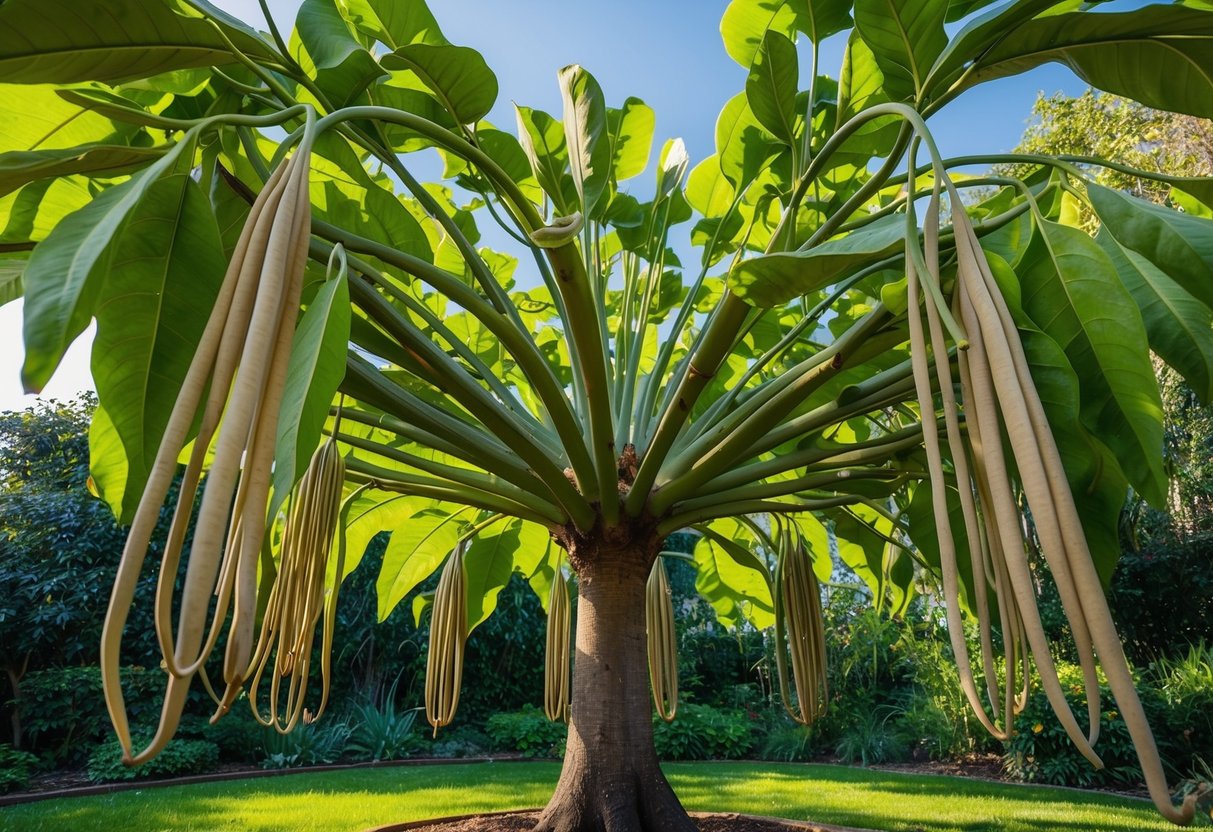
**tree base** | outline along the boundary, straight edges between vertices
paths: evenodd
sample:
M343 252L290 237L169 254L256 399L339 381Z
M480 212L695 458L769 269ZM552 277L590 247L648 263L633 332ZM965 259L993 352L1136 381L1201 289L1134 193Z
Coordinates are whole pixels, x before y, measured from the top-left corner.
M388 825L371 829L366 832L532 832L541 814L537 811L515 812L489 813ZM843 827L817 825L775 818L735 814L705 813L692 813L691 817L698 832L866 832Z

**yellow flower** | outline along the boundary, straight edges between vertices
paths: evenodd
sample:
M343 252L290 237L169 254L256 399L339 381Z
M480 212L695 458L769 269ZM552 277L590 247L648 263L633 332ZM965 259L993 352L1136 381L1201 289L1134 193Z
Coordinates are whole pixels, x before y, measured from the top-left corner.
M1038 722L1033 727L1033 733L1038 734L1042 732L1044 728L1043 724Z

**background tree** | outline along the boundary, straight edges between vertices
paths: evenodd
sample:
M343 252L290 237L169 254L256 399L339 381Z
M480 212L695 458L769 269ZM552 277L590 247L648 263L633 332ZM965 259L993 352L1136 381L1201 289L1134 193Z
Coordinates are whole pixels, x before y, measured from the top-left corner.
M289 675L285 712L299 718L316 622L375 533L393 530L379 575L381 616L441 566L431 628L432 722L450 720L464 636L488 616L513 570L523 572L545 600L558 569L575 573L579 598L570 733L561 781L538 829L693 829L653 755L643 617L647 581L669 532L696 530L700 587L726 615L786 631L784 588L830 567L830 536L884 609L905 606L918 563L943 579L955 652L968 701L995 733L1010 732L1016 669L1030 652L1065 730L1092 763L1099 759L1064 699L1040 628L1009 487L1011 470L1020 477L1076 636L1096 733L1096 650L1139 751L1155 804L1176 821L1157 756L1100 588L1118 557L1114 530L1127 483L1156 504L1165 501L1160 404L1147 347L1204 390L1212 384L1208 222L1103 189L1071 162L1043 157L941 159L924 119L978 84L1060 59L1093 84L1158 107L1209 116L1213 13L1186 3L1115 12L1036 0L1012 2L812 3L733 0L720 26L726 50L749 74L718 120L716 153L693 169L679 140L664 144L651 199L621 189L648 161L653 113L635 98L611 109L593 77L578 65L560 70L563 118L518 106L517 137L484 121L497 95L496 78L474 50L448 43L424 4L306 0L289 43L270 20L268 38L199 0L113 1L87 30L31 0L0 6L0 25L19 35L0 46L0 77L12 115L3 138L5 287L26 291L26 386L39 389L91 316L97 319L92 475L116 513L132 523L101 646L109 707L128 757L147 760L174 732L190 683L231 612L218 717L247 685L255 704ZM180 460L189 460L162 568L166 586L185 568L180 607L164 592L155 619L169 677L160 729L148 748L132 748L117 673L117 648L154 524ZM995 672L992 639L983 636L984 701L960 631L962 607L1005 635L1007 678ZM688 286L667 235L696 212L701 259ZM818 74L817 46L853 24L839 81ZM407 154L434 146L444 160L447 185L419 184ZM496 223L519 244L520 260L479 246L478 218ZM991 184L1000 191L940 228L943 205L961 206L960 189ZM1030 161L1027 178L961 176L963 167ZM1089 202L1102 223L1099 242L1073 227L1075 201ZM178 562L198 483L205 484L187 567ZM1141 173L1206 201L1209 181ZM808 91L799 90L799 35L813 67ZM323 565L340 498L343 535ZM1144 284L1177 303L1159 306L1132 289ZM945 22L968 21L949 39ZM1150 74L1122 71L1139 59Z

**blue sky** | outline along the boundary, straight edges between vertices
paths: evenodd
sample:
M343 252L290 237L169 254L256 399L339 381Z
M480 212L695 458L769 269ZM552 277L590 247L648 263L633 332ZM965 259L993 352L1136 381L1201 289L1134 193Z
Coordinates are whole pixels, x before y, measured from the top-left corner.
M610 105L617 105L630 95L641 98L657 112L655 151L666 138L682 137L694 164L713 152L714 123L722 104L744 87L745 72L724 53L718 24L727 0L562 0L431 0L430 6L449 41L478 49L499 78L500 95L490 120L513 132L512 101L560 114L560 97L556 82L558 68L578 62L596 76ZM1023 75L986 84L960 98L929 122L945 155L1004 152L1013 147L1022 133L1038 92L1079 94L1086 86L1066 69L1054 64ZM22 394L17 374L21 359L19 302L0 307L0 410L27 407L34 399ZM44 394L64 398L91 387L88 372L88 336L79 340ZM257 0L211 0L259 28L264 28ZM837 78L843 41L839 36L824 43L821 71ZM270 0L269 5L281 28L291 29L299 0ZM652 186L648 176L633 185L644 198Z

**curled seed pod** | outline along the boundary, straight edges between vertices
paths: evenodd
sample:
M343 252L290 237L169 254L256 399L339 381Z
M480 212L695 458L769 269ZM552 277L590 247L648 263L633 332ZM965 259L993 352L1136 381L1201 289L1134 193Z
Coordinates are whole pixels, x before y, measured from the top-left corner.
M279 567L270 590L259 637L248 665L225 669L225 675L237 680L229 684L214 720L226 712L245 679L252 679L248 697L255 717L262 723L284 733L292 730L305 713L303 700L311 668L311 656L318 622L325 617L322 651L322 700L314 715L307 713L307 722L319 717L326 706L330 682L327 652L331 647L331 633L340 581L340 564L327 599L325 593L329 557L338 522L345 466L335 441L330 437L314 454L291 499L282 539ZM271 672L268 716L262 716L258 703L258 693L272 654L274 660ZM280 680L290 678L284 709L280 713ZM240 657L229 650L228 661L240 661Z
M662 558L658 556L653 565L646 587L646 626L648 663L654 702L658 715L668 723L675 718L678 704L678 676L677 645L671 592L665 567Z
M250 622L248 576L252 574L254 597L256 566L264 530L269 468L275 442L275 429L298 305L310 226L308 179L312 135L309 128L294 155L276 169L251 209L167 423L123 551L102 634L101 667L106 703L127 764L141 763L158 754L176 730L192 679L210 655L230 604ZM178 459L195 424L198 432L182 481L162 559L155 605L155 623L168 681L158 729L148 746L134 754L118 670L121 638L154 527L176 472ZM174 584L207 453L214 451L195 526L174 634Z
M549 720L567 722L569 717L570 671L570 649L571 621L568 583L559 564L555 571L549 597L545 652L544 702L545 712Z
M427 721L433 726L435 737L438 729L450 723L454 718L459 700L464 649L468 633L466 583L463 566L464 545L460 544L449 557L441 575L435 595L431 618L425 689L425 704Z
M781 535L776 573L776 651L782 698L787 712L798 724L811 725L826 712L828 700L828 689L823 615L820 600L820 589L807 552L798 536L785 529ZM786 662L783 657L785 632L788 652L791 658L792 676L796 692L797 708L790 701Z

